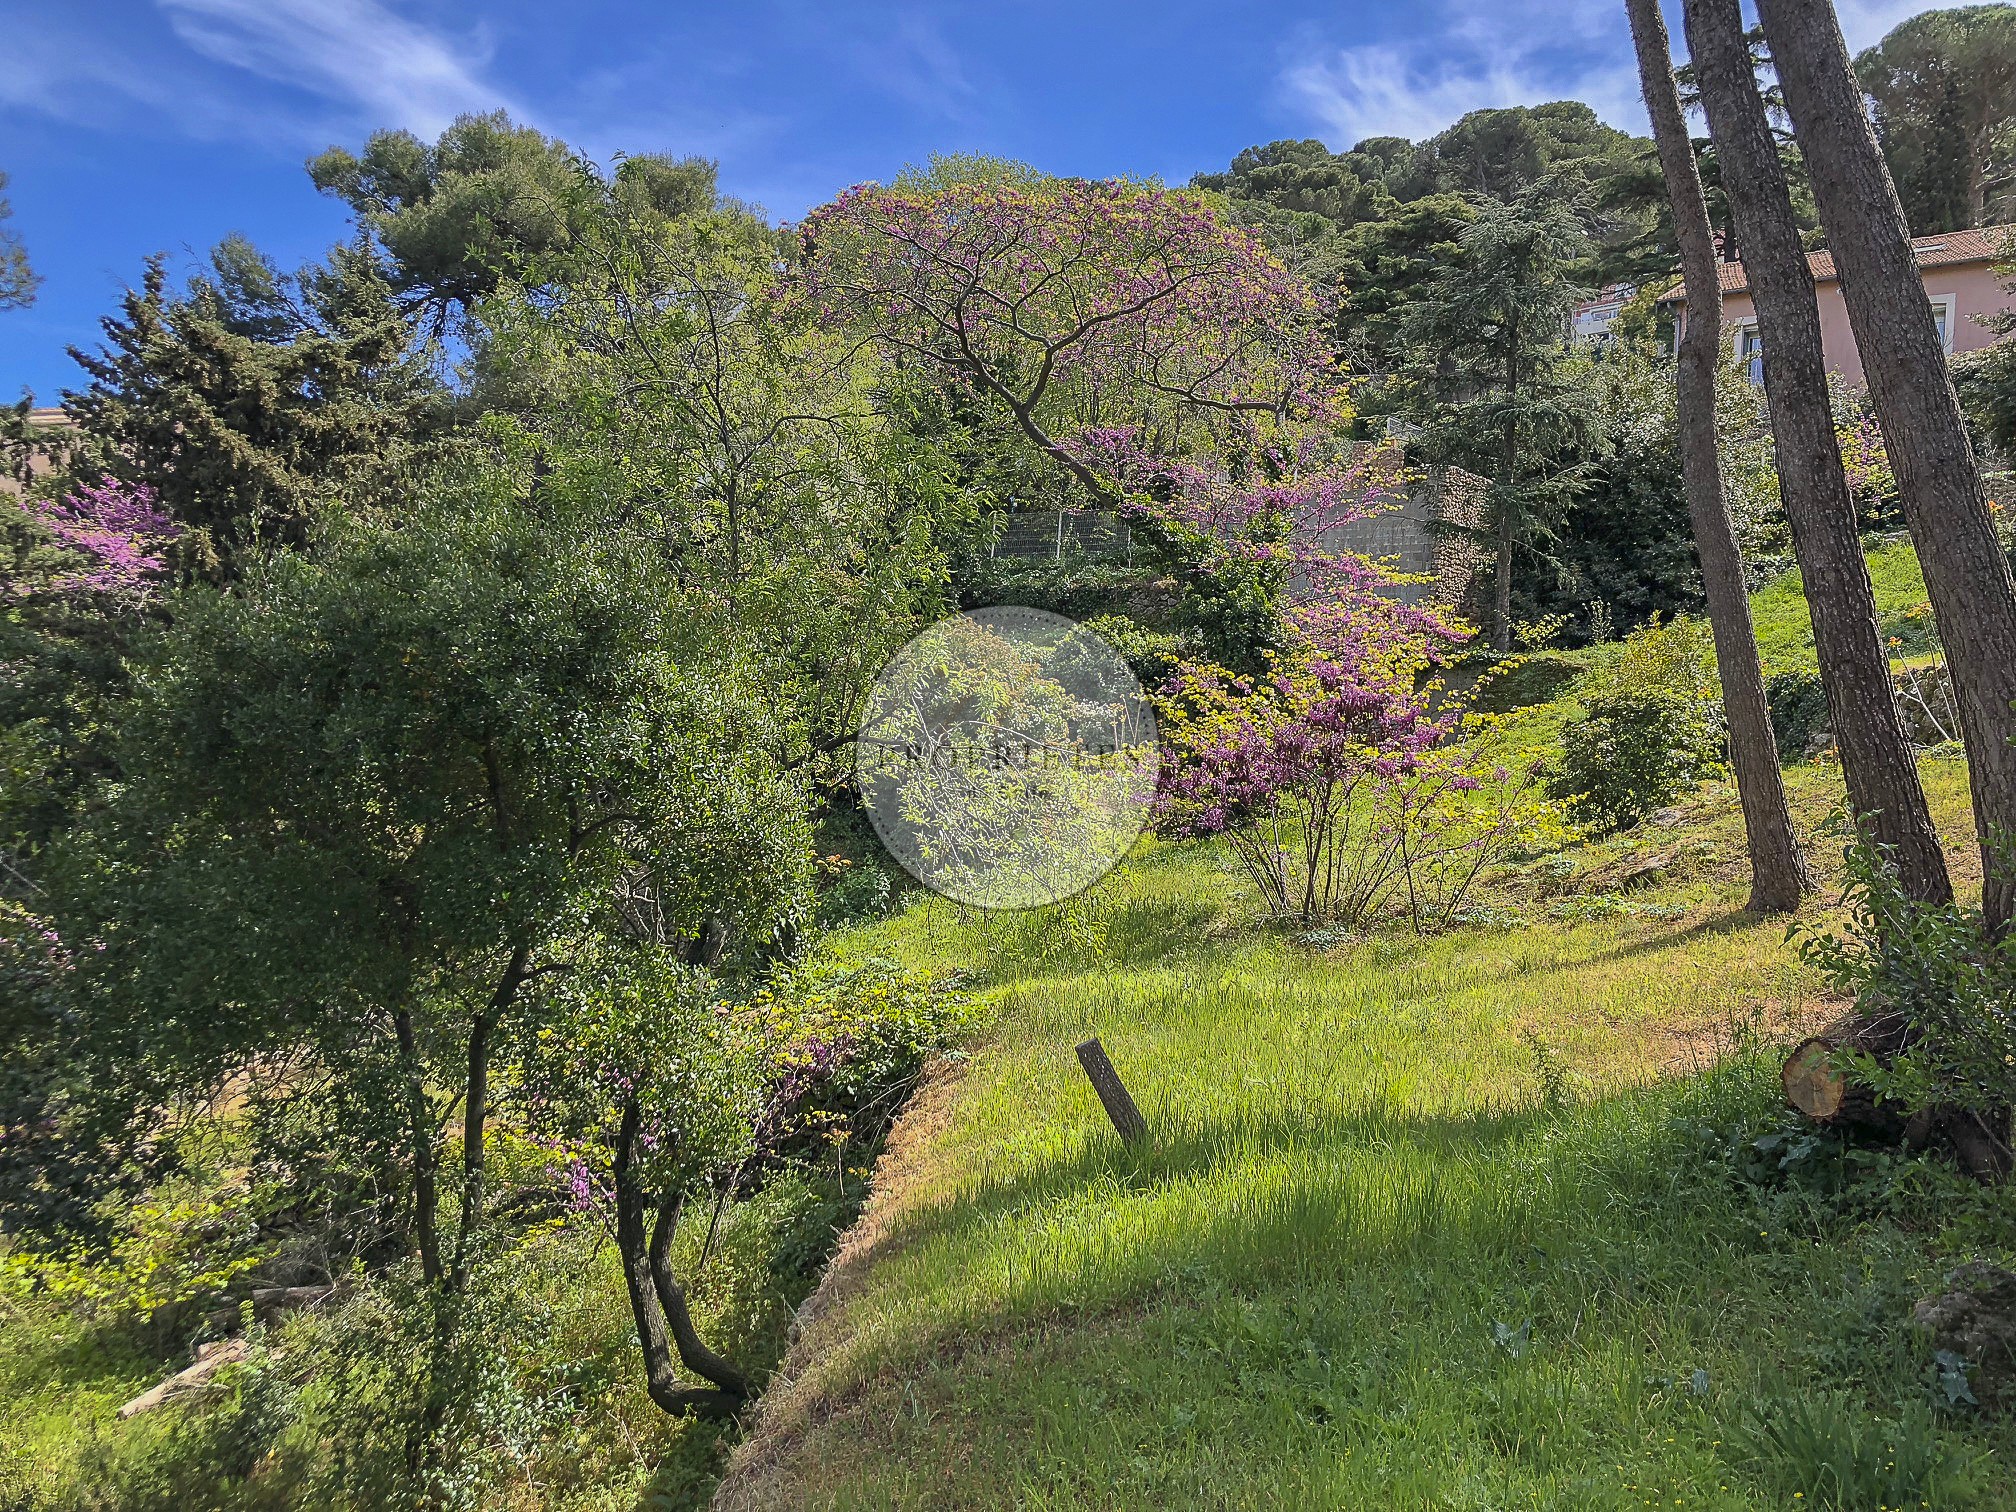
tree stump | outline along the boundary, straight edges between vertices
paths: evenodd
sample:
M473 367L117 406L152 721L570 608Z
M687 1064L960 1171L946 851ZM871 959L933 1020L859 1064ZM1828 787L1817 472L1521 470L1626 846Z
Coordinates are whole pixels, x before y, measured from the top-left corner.
M1076 1046L1077 1056L1116 1131L1124 1142L1133 1143L1145 1138L1148 1131L1146 1122L1118 1075L1099 1040L1095 1037Z
M1781 1081L1788 1104L1818 1125L1898 1139L1914 1151L1939 1138L1949 1144L1965 1169L1980 1180L1997 1180L2009 1175L2010 1113L2006 1110L1985 1117L1952 1107L1931 1107L1908 1117L1901 1107L1883 1100L1832 1063L1841 1050L1862 1051L1886 1065L1910 1047L1916 1036L1902 1015L1885 1011L1863 1019L1833 1036L1811 1037L1795 1046L1781 1067Z

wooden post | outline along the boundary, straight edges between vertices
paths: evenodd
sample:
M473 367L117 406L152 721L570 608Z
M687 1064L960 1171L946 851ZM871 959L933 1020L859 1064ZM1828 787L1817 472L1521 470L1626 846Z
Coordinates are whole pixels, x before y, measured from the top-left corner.
M1124 1142L1133 1143L1146 1137L1148 1131L1146 1122L1118 1075L1097 1037L1077 1045L1076 1052L1080 1063L1098 1095L1113 1126Z

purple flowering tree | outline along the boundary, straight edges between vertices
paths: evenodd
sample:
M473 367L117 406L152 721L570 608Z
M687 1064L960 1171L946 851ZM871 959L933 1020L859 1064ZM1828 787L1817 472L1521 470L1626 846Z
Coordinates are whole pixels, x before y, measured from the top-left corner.
M1537 755L1506 750L1492 722L1433 701L1416 683L1420 645L1393 635L1384 616L1360 629L1337 610L1323 640L1304 636L1262 676L1246 679L1213 667L1186 667L1163 694L1165 753L1154 811L1159 831L1175 838L1222 836L1255 885L1269 914L1310 923L1325 919L1352 927L1393 906L1419 930L1443 926L1459 911L1486 868L1518 848L1542 848L1566 832L1560 807L1541 796Z
M1287 650L1254 678L1213 666L1186 666L1165 692L1165 754L1156 817L1165 834L1224 834L1276 915L1361 919L1403 889L1417 918L1452 911L1469 886L1457 857L1492 853L1452 816L1485 786L1478 751L1456 749L1454 718L1435 714L1414 687L1416 673L1467 631L1429 610L1394 602L1390 574L1340 545L1338 528L1394 505L1404 482L1398 450L1348 442L1349 392L1314 291L1200 195L1116 182L1051 181L854 189L807 217L796 293L821 321L855 330L892 361L930 368L1005 412L1019 432L1091 497L1165 537L1206 547L1186 554L1208 572L1254 568L1284 590Z
M809 215L800 228L804 263L794 293L824 322L856 330L894 361L933 368L1002 410L1028 442L1072 478L1093 501L1151 527L1205 542L1222 557L1275 565L1294 602L1325 610L1342 603L1360 629L1383 617L1419 636L1447 637L1432 616L1376 598L1391 579L1363 559L1332 546L1335 527L1396 503L1399 456L1343 440L1349 397L1315 291L1201 195L1119 182L1054 182L853 189ZM1318 612L1311 631L1338 629L1336 617Z
M1164 696L1165 759L1155 808L1160 832L1177 838L1221 834L1242 863L1270 914L1312 922L1319 919L1361 920L1382 903L1398 880L1400 839L1370 800L1376 787L1409 777L1450 732L1450 720L1431 715L1396 661L1386 658L1347 661L1312 648L1275 661L1264 676L1243 679L1217 668L1187 668Z
M61 500L32 500L25 508L78 565L58 572L46 586L58 594L104 595L129 600L145 598L169 576L168 552L182 533L180 525L159 508L155 492L144 485L125 484L109 479L96 484L78 484Z

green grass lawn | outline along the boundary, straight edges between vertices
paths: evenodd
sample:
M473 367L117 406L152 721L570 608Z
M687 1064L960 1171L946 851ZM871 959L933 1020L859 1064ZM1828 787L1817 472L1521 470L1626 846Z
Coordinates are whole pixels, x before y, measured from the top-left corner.
M1929 647L1924 620L1911 613L1927 602L1927 591L1914 548L1906 542L1870 550L1867 558L1882 634L1898 643L1892 648L1899 660L1922 659ZM1812 670L1817 666L1812 631L1800 575L1795 569L1764 585L1750 598L1760 656L1767 674L1797 668Z
M997 1000L994 1026L961 1067L920 1100L870 1209L731 1483L734 1507L1493 1508L2013 1507L2010 1430L1936 1410L1930 1357L1905 1320L1958 1258L2016 1258L2016 1207L1939 1167L1812 1149L1781 1173L1773 1046L1824 1011L1782 925L1740 915L1740 847L1731 794L1709 789L1679 831L1625 838L1506 880L1495 903L1517 927L1331 944L1256 929L1223 853L1206 846L1151 848L1085 900L1047 914L988 920L931 900L848 941L849 948L977 969ZM1074 1062L1074 1044L1100 1035L1154 1125L1146 1147L1122 1148ZM1617 860L1654 843L1676 857L1661 888L1620 898L1600 891ZM1962 770L1928 762L1927 783L1955 840L1965 814ZM1794 768L1794 788L1808 820L1833 801L1830 769Z

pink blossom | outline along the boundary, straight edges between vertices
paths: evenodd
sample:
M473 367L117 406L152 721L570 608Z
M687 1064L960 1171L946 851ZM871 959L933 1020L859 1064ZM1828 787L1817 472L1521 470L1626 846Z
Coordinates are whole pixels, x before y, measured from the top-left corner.
M58 576L50 585L56 592L142 596L167 575L167 549L182 533L181 527L158 507L156 493L144 485L128 485L109 480L96 485L80 484L62 501L32 501L28 507L60 545L86 559L82 570Z

